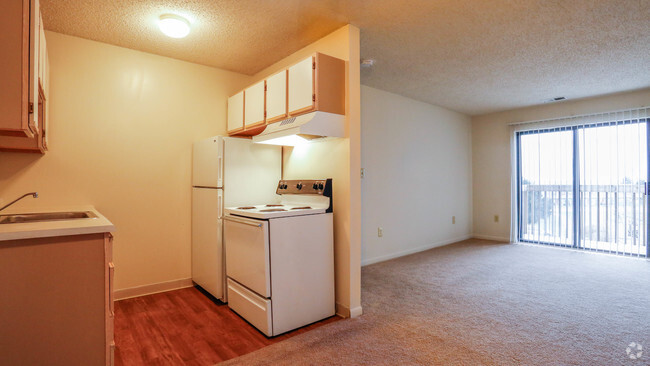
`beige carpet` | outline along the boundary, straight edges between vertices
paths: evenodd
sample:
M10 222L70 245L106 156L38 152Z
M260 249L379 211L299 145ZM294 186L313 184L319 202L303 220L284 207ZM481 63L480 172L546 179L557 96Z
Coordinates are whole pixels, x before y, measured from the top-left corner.
M362 303L364 315L359 318L336 322L227 362L222 365L562 365L650 365L650 261L540 247L498 244L488 241L470 240L385 262L363 267L362 272ZM641 359L631 360L625 349L633 341L646 347Z

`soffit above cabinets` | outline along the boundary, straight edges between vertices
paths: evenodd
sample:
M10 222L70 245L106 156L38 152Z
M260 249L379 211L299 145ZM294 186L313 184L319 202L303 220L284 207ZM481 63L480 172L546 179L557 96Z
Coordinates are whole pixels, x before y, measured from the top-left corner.
M647 20L650 16L650 1L578 0L563 2L528 0L493 2L466 0L401 1L387 0L287 0L280 1L238 0L162 0L65 1L41 0L46 29L62 33L251 75L349 23L361 28L361 57L376 59L374 66L362 69L362 84L374 87L471 115L475 115L539 104L559 95L574 99L649 87L650 33ZM193 26L188 38L170 39L158 30L156 19L164 13L176 13L187 18Z

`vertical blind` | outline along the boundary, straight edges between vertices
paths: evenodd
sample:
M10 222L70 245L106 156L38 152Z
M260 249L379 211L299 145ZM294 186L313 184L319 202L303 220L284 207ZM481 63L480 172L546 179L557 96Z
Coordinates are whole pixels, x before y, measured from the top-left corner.
M512 167L511 236L512 242L531 242L636 256L648 256L648 149L649 131L647 127L650 108L645 107L637 109L521 123L511 125Z

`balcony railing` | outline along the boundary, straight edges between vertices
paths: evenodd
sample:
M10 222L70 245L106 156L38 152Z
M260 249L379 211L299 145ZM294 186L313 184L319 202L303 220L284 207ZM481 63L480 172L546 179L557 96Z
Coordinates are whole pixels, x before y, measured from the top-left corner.
M574 246L573 209L573 185L540 185L522 184L521 189L520 201L521 215L521 239L527 241L575 247L636 256L647 256L647 230L648 204L645 183L638 184L610 185L581 185L580 190L580 203L578 229L580 240L578 244Z

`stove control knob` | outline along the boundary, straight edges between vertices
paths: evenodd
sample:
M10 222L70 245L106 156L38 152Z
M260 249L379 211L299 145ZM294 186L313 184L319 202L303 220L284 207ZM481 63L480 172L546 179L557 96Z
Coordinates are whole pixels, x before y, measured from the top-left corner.
M301 190L303 186L302 183L298 183L296 186L297 189L300 190Z
M323 183L319 183L318 185L318 189L321 190L325 187L324 186Z
M312 187L315 191L316 190L318 189L318 184L316 183L314 183Z

